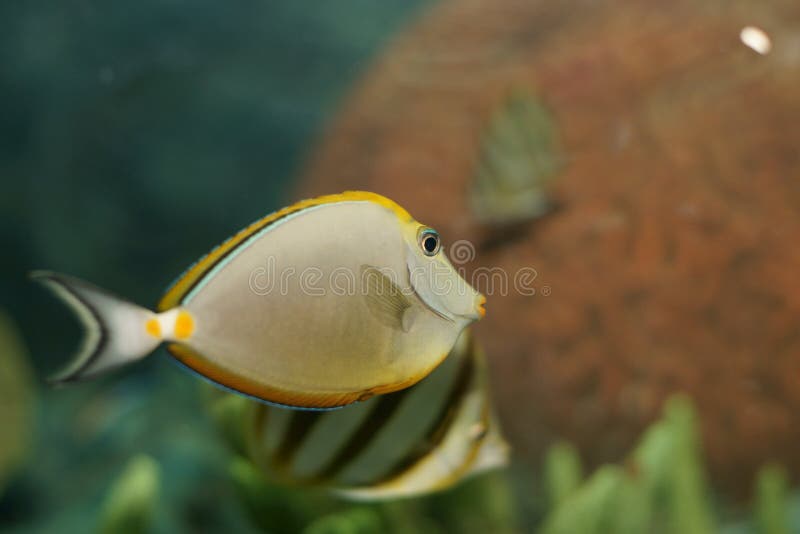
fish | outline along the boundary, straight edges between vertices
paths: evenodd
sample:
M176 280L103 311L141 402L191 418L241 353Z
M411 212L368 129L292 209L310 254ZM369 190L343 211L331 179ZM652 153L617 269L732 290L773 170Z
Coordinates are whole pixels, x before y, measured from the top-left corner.
M503 436L491 402L485 354L466 329L442 365L414 386L335 411L317 412L287 410L220 393L212 393L211 412L231 444L269 480L295 486L324 488L348 500L373 501L421 495L446 489L473 475L506 466L509 460L510 449Z
M405 209L382 195L359 190L299 201L248 226L201 258L173 283L152 312L81 280L46 270L31 273L75 311L86 329L82 345L70 364L52 379L57 384L90 378L150 355L162 342L176 361L217 385L260 401L302 409L332 409L409 387L428 375L445 359L462 330L485 314L485 297L468 284L448 260L437 231L416 221Z
M482 223L502 227L523 223L543 217L554 209L552 184L562 169L564 159L559 150L555 120L548 108L533 95L520 89L513 92L493 114L482 135L479 158L472 180L469 197L473 215Z

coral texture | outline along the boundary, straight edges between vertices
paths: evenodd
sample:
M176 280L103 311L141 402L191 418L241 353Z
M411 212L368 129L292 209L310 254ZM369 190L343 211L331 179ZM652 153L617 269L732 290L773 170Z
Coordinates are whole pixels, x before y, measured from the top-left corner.
M449 238L482 243L468 268L499 267L512 274L526 265L536 268L537 296L489 294L486 317L476 329L491 361L494 387L505 428L517 450L536 462L557 437L573 441L591 464L620 458L672 392L685 391L695 400L702 424L702 437L713 481L732 490L750 487L757 468L768 459L783 462L798 480L800 473L800 162L800 4L787 0L764 3L714 0L706 2L608 1L449 0L434 6L392 44L351 94L310 159L302 192L310 195L360 187L388 195ZM489 232L470 211L469 194L486 122L510 92L527 89L551 110L564 162L551 193L559 208L512 236ZM740 42L740 30L750 24L764 29L772 40L772 51L762 56Z

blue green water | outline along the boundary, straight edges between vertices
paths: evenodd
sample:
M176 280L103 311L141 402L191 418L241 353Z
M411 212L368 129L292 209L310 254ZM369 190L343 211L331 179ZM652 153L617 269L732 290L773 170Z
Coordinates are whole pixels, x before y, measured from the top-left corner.
M196 380L160 356L131 372L73 389L50 390L40 380L66 362L80 335L76 323L53 299L24 279L29 269L44 268L75 274L149 306L185 267L231 233L289 201L287 188L328 117L383 44L426 3L420 0L309 2L146 1L8 2L0 3L0 226L0 306L12 312L31 351L40 397L36 418L36 435L30 463L0 498L0 529L18 532L87 532L94 528L106 491L129 459L139 452L151 455L162 467L161 498L170 505L158 509L162 531L249 528L229 484L227 456L208 424L197 397Z

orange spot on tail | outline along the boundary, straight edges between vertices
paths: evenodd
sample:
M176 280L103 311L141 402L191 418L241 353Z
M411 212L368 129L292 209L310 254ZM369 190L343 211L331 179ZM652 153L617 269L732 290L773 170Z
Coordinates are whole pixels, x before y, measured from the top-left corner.
M157 338L161 338L161 334L162 336L160 325L157 319L151 318L146 322L145 327L146 332L153 337Z
M184 340L189 338L192 334L195 328L193 316L188 311L182 310L177 315L174 328L174 334L176 339Z

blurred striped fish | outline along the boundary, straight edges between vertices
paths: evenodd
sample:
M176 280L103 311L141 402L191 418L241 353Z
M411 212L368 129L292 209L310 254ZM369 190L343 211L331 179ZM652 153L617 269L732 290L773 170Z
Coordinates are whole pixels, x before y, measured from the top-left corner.
M483 223L502 226L525 222L543 216L553 208L551 195L552 183L562 169L563 159L558 148L556 123L547 107L532 94L517 90L495 111L482 135L480 158L474 174L470 191L471 208L474 216Z
M214 410L231 434L242 433L236 437L242 452L272 479L292 484L324 486L345 497L358 500L374 500L416 495L444 489L470 475L507 464L509 449L502 437L490 403L485 358L466 331L459 339L450 354L434 372L413 387L330 412L316 412L288 410L216 392Z

